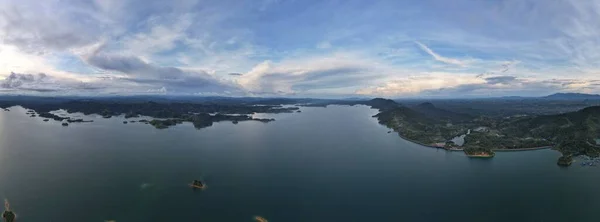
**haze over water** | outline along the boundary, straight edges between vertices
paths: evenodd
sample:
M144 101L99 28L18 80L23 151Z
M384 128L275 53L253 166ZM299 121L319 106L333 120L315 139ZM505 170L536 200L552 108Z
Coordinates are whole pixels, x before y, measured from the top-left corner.
M114 220L118 222L175 221L252 221L252 216L259 215L271 221L299 222L312 221L595 221L600 204L599 169L594 167L581 167L577 163L569 168L559 168L556 164L559 153L552 150L517 152L498 152L492 160L467 159L462 152L451 152L419 146L402 139L372 118L377 111L364 106L330 106L326 108L302 107L302 113L260 115L278 119L272 123L242 122L236 125L225 121L197 131L189 123L163 130L139 123L122 124L123 118L95 118L93 123L71 124L65 128L55 121L44 122L39 118L29 118L22 108L13 107L10 112L0 111L0 197L7 198L21 221L95 221ZM199 177L207 183L207 190L194 192L186 184Z

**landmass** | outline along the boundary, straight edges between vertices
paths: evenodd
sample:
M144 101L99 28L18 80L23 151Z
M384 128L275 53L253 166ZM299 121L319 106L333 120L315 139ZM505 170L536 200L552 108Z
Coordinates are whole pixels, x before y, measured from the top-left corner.
M457 149L457 145L450 141L454 137L464 135L464 143L460 147L468 157L494 157L494 151L527 150L553 147L564 155L558 161L558 165L569 165L573 156L584 155L592 157L598 157L600 153L600 146L596 144L596 139L600 137L600 106L587 107L577 111L550 115L474 116L443 110L431 104L421 104L416 107L406 107L392 100L378 98L361 103L380 110L376 117L380 123L394 130L402 137L426 146L448 149Z
M366 105L380 111L374 116L380 123L391 129L404 139L428 147L445 149L451 151L463 151L467 157L486 158L494 157L496 151L521 151L552 148L564 154L556 163L562 166L570 165L573 157L581 155L592 157L598 157L600 153L600 145L596 142L600 135L600 96L581 94L556 94L551 96L536 98L527 98L517 97L493 99L451 100L434 100L438 104L443 104L442 109L430 101L414 100L405 100L400 102L388 99L380 98L357 101L338 101L305 105L313 107L325 107L329 105ZM451 139L464 135L464 143L459 145L454 143Z
M267 122L276 121L273 119L268 119L254 118L248 115L227 115L217 114L213 115L207 114L194 114L190 115L184 115L180 118L163 119L163 120L156 119L149 121L149 124L153 126L158 129L164 129L185 122L191 122L195 128L199 129L207 127L212 126L214 122L229 121L236 124L240 121L252 121Z
M230 121L236 124L242 121L256 121L266 123L276 120L271 118L253 118L250 114L261 113L291 113L299 111L299 107L285 107L281 105L296 101L291 99L262 99L258 100L252 99L237 101L233 99L212 100L211 102L199 102L179 100L157 102L153 101L133 101L129 98L101 99L85 99L29 98L25 100L0 99L0 107L5 108L15 106L21 106L27 109L27 114L38 113L39 117L62 122L66 121L70 123L93 122L89 120L77 119L50 113L57 110L64 110L68 113L81 113L85 115L96 114L106 118L123 115L127 118L149 117L153 120L142 119L137 122L151 125L158 129L164 129L185 122L190 122L198 129L212 126L214 122Z

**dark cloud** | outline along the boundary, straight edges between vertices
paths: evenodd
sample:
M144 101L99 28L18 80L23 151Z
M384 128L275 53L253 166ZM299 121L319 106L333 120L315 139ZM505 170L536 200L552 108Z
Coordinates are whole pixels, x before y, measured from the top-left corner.
M124 81L147 85L152 88L158 88L165 87L171 92L188 93L211 92L219 93L224 92L239 91L238 87L233 84L220 81L207 73L202 71L188 71L173 67L162 67L147 63L136 57L130 56L113 55L96 52L86 58L87 63L96 67L106 70L113 71L117 71L128 75L128 78L120 78Z
M227 75L234 76L241 76L244 74L240 73L230 73Z
M32 92L60 92L58 91L67 92L92 91L107 88L105 86L98 84L87 83L73 80L57 78L43 73L35 74L24 74L11 72L5 79L0 81L0 90L5 91Z
M17 89L19 88L25 84L29 84L33 83L40 82L47 77L46 74L41 73L36 75L30 74L22 74L11 72L11 74L5 78L5 79L0 82L0 87L6 89Z
M489 84L508 84L516 81L517 78L514 76L496 76L498 77L493 77L485 78L486 82Z

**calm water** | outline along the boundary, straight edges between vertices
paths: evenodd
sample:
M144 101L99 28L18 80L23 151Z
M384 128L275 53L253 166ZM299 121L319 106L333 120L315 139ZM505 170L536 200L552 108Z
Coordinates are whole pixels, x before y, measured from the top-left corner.
M55 122L44 122L40 119L27 117L22 109L14 108L9 112L0 111L0 196L8 199L22 221L102 221L112 219L118 222L175 221L252 221L253 215L260 215L273 222L340 221L598 221L600 205L600 168L575 165L567 169L558 168L555 163L560 153L551 150L499 153L491 160L468 159L460 152L448 152L419 146L403 140L380 125L371 116L377 112L366 107L333 107L326 108L302 108L302 113L268 115L278 119L273 123L242 122L237 125L225 122L197 131L189 124L160 131L143 124L122 124L122 118L98 119L93 123L73 124L66 128ZM202 177L208 184L207 190L194 192L187 187L187 182Z

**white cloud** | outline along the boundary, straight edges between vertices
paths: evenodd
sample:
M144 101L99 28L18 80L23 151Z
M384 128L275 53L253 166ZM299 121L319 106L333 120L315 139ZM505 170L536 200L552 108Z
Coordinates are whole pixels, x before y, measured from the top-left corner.
M426 91L440 89L440 88L455 87L468 84L478 84L485 83L485 80L478 78L472 74L465 73L461 74L454 73L434 72L429 73L422 73L405 77L395 78L391 78L378 86L368 87L357 90L356 93L361 95L382 96L414 96Z
M367 84L373 80L378 78L382 75L378 66L377 62L366 59L362 59L362 55L352 52L339 52L326 55L291 58L280 62L265 61L252 68L249 72L245 73L237 78L237 83L252 93L264 93L287 94L301 93L306 91L339 88L355 87L363 84Z
M456 65L461 66L463 67L468 65L471 62L467 60L462 60L446 57L440 55L436 53L431 49L425 45L419 42L415 42L420 48L428 54L432 56L436 61L439 61L448 64Z
M185 14L177 17L174 22L170 23L169 22L165 23L164 18L158 17L153 17L147 20L146 23L149 27L149 32L143 32L128 36L127 36L122 40L122 44L125 48L125 50L134 55L149 57L156 53L173 49L177 41L182 41L187 37L185 32L190 26L194 17L192 14Z

